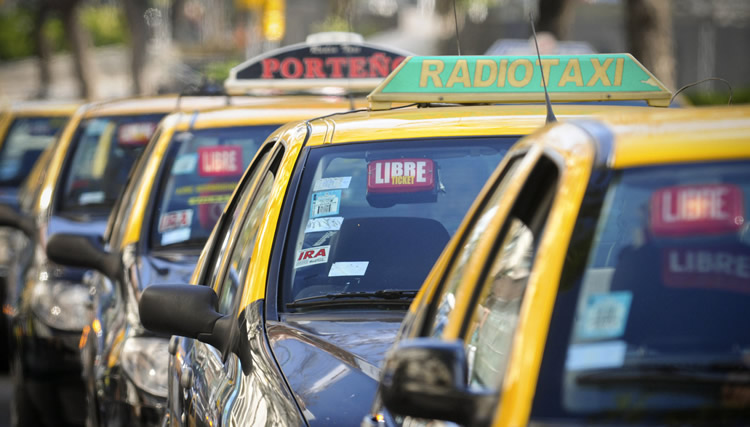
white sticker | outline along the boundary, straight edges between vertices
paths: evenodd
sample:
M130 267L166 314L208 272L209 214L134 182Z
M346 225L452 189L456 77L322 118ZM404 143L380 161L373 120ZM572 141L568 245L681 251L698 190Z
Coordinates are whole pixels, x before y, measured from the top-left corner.
M577 337L580 339L611 339L620 337L624 334L631 302L632 298L632 293L628 291L619 291L601 294L592 294L588 296L585 307L577 323Z
M161 233L168 230L179 228L190 227L192 222L193 213L193 209L188 209L184 210L174 211L161 215L159 222L158 231Z
M105 193L102 191L97 191L93 192L85 192L79 195L79 204L83 205L103 202L105 199Z
M327 262L330 249L330 245L326 245L299 250L295 262L295 268L303 267Z
M310 218L315 218L319 217L339 214L340 201L341 195L341 190L328 190L330 191L325 191L313 193L312 197L311 206Z
M313 246L317 246L321 245L327 240L332 237L336 234L334 231L328 231L322 236L314 243L313 242Z
M172 168L172 175L177 175L194 173L196 169L198 161L198 157L197 153L191 153L185 154L179 156L175 161Z
M305 229L305 233L319 232L326 231L338 231L341 227L343 221L343 217L328 217L324 218L315 218L309 219L307 225Z
M314 186L313 191L320 191L336 189L346 189L350 186L351 177L330 177L326 178L323 178L317 181Z
M162 234L161 241L161 245L168 245L174 243L186 241L190 239L191 231L190 227L184 227L186 228L181 228L167 231Z
M627 343L623 341L614 341L574 344L569 347L566 362L566 369L570 371L590 370L597 369L621 367L624 363Z
M329 272L329 277L349 276L364 276L369 263L370 262L364 261L362 262L337 262L333 263Z

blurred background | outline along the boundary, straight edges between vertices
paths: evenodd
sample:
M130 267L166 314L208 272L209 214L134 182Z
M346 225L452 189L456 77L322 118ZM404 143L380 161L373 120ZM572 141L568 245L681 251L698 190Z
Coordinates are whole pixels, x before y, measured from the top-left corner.
M736 102L750 102L750 56L746 55L750 34L750 0L259 0L0 0L0 102L39 98L74 98L97 99L118 96L176 91L207 79L222 81L232 66L272 48L305 41L307 34L323 31L352 31L362 34L367 41L396 46L418 54L457 54L457 29L462 54L531 54L529 15L534 15L543 53L590 53L631 52L671 89L715 75L731 82ZM728 89L720 82L710 82L685 91L692 103L727 103Z

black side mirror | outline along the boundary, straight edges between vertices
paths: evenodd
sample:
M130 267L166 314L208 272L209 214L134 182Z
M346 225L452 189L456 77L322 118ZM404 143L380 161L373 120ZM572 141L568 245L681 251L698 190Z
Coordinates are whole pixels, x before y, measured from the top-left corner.
M487 425L491 420L497 398L497 391L483 391L469 389L467 381L467 363L463 345L461 341L449 342L429 338L420 338L404 341L396 346L386 359L380 386L380 397L385 407L393 414L414 417L450 421L465 425Z
M0 225L17 229L21 231L29 237L33 239L35 234L35 225L33 219L23 214L17 210L17 208L7 204L0 204Z
M176 335L193 338L216 347L224 355L234 350L237 333L232 333L233 322L237 320L231 315L223 315L217 312L218 298L212 288L204 286L188 285L153 285L147 287L141 295L139 306L140 319L144 327L154 332L169 335Z
M46 247L47 257L52 261L58 264L97 270L114 280L118 280L120 273L120 260L118 256L105 250L100 236L91 236L75 234L59 233L53 235L49 240Z

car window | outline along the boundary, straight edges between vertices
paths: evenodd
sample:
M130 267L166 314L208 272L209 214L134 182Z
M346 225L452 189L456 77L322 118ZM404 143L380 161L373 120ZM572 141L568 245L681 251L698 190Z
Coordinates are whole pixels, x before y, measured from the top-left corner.
M58 133L68 121L68 117L22 117L14 120L9 129L4 140L0 146L0 186L18 186L27 175L42 152L55 138Z

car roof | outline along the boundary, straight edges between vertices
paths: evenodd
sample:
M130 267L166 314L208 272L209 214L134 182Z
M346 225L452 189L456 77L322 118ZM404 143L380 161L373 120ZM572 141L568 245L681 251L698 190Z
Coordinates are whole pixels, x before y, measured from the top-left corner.
M198 109L218 108L227 105L227 97L223 96L188 96L180 98L178 95L161 95L159 96L123 98L119 99L97 102L89 104L85 107L84 118L111 116L170 113L178 110L191 111Z
M70 116L83 104L79 101L62 101L40 100L28 101L16 102L12 104L5 110L16 116Z

